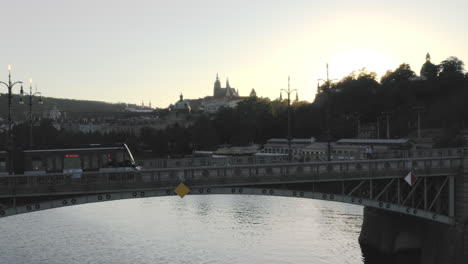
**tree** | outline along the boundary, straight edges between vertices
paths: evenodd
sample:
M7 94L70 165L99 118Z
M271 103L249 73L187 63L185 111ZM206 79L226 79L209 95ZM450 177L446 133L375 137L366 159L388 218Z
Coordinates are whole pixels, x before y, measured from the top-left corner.
M410 65L405 63L401 64L398 68L393 71L387 71L387 73L381 78L381 82L383 85L388 84L391 82L408 81L413 77L416 75L414 71L412 71Z
M464 77L464 62L458 59L457 57L452 56L441 62L439 66L439 78L444 79L462 80Z

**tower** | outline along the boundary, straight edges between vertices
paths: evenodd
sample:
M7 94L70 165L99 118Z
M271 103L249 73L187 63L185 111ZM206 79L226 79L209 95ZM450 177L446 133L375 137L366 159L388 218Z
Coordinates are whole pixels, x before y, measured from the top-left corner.
M250 97L257 97L256 92L253 87L252 90L250 94Z
M214 85L213 97L214 96L219 96L220 91L221 89L221 85L219 79L218 74L216 74L216 79Z
M437 73L438 69L437 66L431 63L431 57L429 53L427 53L426 56L426 61L421 68L420 75L423 78L430 79L434 79L437 77Z

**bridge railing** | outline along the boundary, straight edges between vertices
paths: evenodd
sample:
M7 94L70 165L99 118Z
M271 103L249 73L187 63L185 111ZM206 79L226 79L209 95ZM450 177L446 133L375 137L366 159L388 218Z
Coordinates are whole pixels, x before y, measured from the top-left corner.
M147 169L164 168L200 167L213 166L253 165L284 163L288 163L287 155L281 156L242 156L215 158L211 157L190 157L174 159L152 159L140 160L138 161L139 165ZM396 159L407 158L430 157L446 157L464 155L462 154L467 152L462 148L443 148L439 149L424 149L402 150L392 150L392 149L374 152L373 159ZM356 151L345 153L334 153L332 149L331 158L336 161L351 160L362 160L366 158L365 151L365 147L363 147L361 151ZM314 158L313 156L304 155L300 160L307 162L314 162L327 161L327 155L324 154L319 157Z
M403 177L410 171L421 177L432 176L440 174L456 174L462 166L461 156L441 157L398 159L368 160L298 163L287 163L252 165L196 167L156 169L127 172L85 172L78 175L74 174L16 175L0 176L0 197L73 194L145 189L164 188L173 188L182 181L190 186L222 186L270 184L279 183L336 181L366 179L377 179L397 177Z

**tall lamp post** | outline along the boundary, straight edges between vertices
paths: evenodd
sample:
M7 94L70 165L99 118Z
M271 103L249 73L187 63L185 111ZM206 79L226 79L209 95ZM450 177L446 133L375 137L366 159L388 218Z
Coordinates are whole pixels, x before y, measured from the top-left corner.
M386 116L386 135L387 139L390 139L390 125L389 118L390 112L382 112L382 114Z
M37 92L37 88L36 86L36 90L33 94L32 87L32 79L30 79L30 92L28 93L23 91L23 88L21 87L20 95L21 95L19 104L24 104L23 96L25 95L29 96L29 100L28 104L29 108L29 148L32 149L33 145L33 124L32 111L33 97L39 96L38 104L43 104L42 95L40 92Z
M7 83L0 81L0 83L5 85L7 87L8 91L8 141L7 146L8 144L9 162L8 160L9 174L11 175L13 171L12 162L13 141L12 140L12 125L11 110L12 92L12 88L17 84L21 84L21 91L22 89L22 83L21 81L17 81L12 83L11 78L11 65L8 65L8 69L9 73L8 78L8 83Z
M330 88L331 82L336 81L338 80L336 79L329 80L329 66L327 62L326 66L327 70L327 78L326 80L322 79L318 79L317 82L317 89L319 89L319 82L322 81L326 84L326 90L324 90L324 94L325 93L327 97L326 106L326 127L327 147L327 160L331 162L331 148L330 137L331 139L330 132L330 101Z
M297 89L290 90L290 78L288 75L288 89L281 89L280 92L280 99L281 97L281 92L283 92L284 91L287 95L288 109L287 107L288 121L288 158L289 162L292 162L291 139L292 141L291 130L291 124L290 111L291 113L290 106L290 94L295 91L297 95Z
M418 135L418 140L422 139L421 138L421 123L420 114L422 109L423 111L424 107L420 106L417 107L413 107L412 109L417 110L418 117L417 119L418 133L417 131Z

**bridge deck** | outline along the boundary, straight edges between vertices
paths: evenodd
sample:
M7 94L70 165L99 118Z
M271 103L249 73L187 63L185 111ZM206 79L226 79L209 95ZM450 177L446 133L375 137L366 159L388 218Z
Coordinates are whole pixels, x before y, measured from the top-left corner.
M230 188L239 187L266 190L281 189L293 196L293 192L305 192L312 198L324 194L335 197L340 201L353 203L360 200L372 205L392 209L397 208L401 211L413 212L417 210L425 211L427 217L436 215L447 223L454 216L453 185L462 165L462 156L448 156L405 159L392 159L322 162L265 164L233 166L219 166L155 169L126 172L86 172L78 174L14 175L0 176L0 207L3 203L3 210L9 208L69 197L76 197L100 194L106 195L126 192L130 193L155 191L155 195L160 192L171 196L175 187L182 182L193 189L218 188L220 193L229 192ZM407 185L403 179L410 170L419 178L414 186Z

